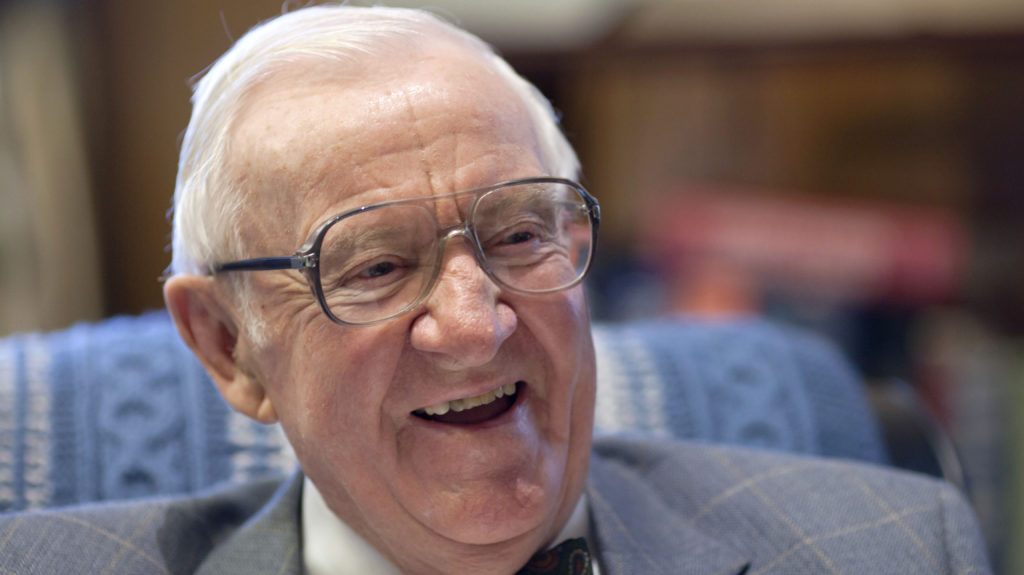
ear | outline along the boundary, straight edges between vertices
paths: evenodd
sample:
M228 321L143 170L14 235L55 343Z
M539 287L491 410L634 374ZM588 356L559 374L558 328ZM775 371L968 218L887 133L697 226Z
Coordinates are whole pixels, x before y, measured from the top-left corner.
M232 407L247 416L264 423L274 423L279 419L263 385L254 374L252 366L247 366L247 354L244 341L240 342L239 329L231 309L217 290L212 278L202 276L182 274L169 278L164 285L164 300L181 337L194 353L208 372L221 394Z

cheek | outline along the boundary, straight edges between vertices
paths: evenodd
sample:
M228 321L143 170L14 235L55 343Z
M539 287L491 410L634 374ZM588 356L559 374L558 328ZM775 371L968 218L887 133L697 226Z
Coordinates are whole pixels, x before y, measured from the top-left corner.
M389 389L401 350L402 337L372 327L348 328L330 323L325 319L326 326L307 329L284 338L275 347L287 349L286 357L267 356L268 361L276 363L276 378L267 385L283 427L299 450L304 443L315 449L344 449L349 445L366 445L365 441L338 441L346 436L358 439L377 434L384 428L382 406Z
M540 420L548 422L549 430L557 442L589 442L596 392L596 372L594 350L590 332L589 314L581 287L541 299L523 300L517 310L521 327L529 330L541 349L535 351L547 358L548 370L546 380L551 383L538 391L546 400L537 407L545 412Z
M569 304L566 308L568 316L566 323L574 328L572 332L559 334L563 341L572 342L572 347L558 351L554 361L561 362L562 369L570 373L569 377L574 384L572 388L568 406L570 451L578 458L569 465L583 467L575 470L584 474L591 443L596 393L596 369L595 354L590 329L589 311L581 288L577 288L568 293Z
M546 349L546 353L558 375L558 380L582 383L593 379L594 352L590 331L590 323L589 314L582 288L578 287L557 295L548 301L538 301L535 306L525 305L520 310L520 318L531 330Z

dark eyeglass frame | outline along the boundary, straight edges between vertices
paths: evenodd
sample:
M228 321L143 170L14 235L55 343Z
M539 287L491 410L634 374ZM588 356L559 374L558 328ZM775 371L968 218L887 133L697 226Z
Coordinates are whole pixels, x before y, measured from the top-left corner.
M328 306L321 281L319 263L321 246L328 230L338 222L357 214L395 205L431 200L474 196L467 212L470 216L455 226L440 229L437 241L441 244L438 249L443 250L448 240L457 235L463 235L471 245L477 263L491 280L508 290L520 293L537 294L550 293L569 289L579 284L588 273L596 251L600 214L599 202L579 184L571 180L552 177L535 177L507 181L483 187L440 195L395 200L362 206L333 216L319 225L293 256L253 258L211 265L206 275L214 275L225 272L246 271L299 270L305 277L314 297L330 320L340 325L361 326L376 324L404 314L421 305L433 290L440 274L441 257L436 264L431 277L424 285L422 292L409 304L384 317L364 322L347 321L337 317ZM486 256L478 241L472 220L479 200L489 193L502 188L524 185L546 183L561 184L573 188L583 198L591 226L591 248L582 271L575 280L566 285L544 290L526 290L514 287L499 278L489 267Z

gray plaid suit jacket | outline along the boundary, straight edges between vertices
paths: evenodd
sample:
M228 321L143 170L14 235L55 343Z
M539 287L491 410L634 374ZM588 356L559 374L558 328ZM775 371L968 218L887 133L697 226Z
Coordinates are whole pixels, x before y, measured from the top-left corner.
M863 465L719 446L623 439L596 440L587 489L591 507L593 544L598 550L602 572L608 575L635 574L926 574L977 575L990 572L971 511L956 490L932 479ZM0 517L0 574L197 574L207 575L298 574L302 573L299 528L300 473L290 479L251 484L199 497L90 506Z

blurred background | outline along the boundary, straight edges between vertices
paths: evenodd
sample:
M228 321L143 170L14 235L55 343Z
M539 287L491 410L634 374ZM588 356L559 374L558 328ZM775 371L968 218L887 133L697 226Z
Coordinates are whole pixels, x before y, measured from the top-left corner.
M847 1L683 0L434 0L429 6L487 39L552 99L584 164L583 182L603 203L601 257L589 284L594 315L603 321L686 313L722 316L756 313L819 330L842 346L870 383L897 377L913 384L959 449L972 484L972 496L999 572L1024 573L1024 450L1015 439L1024 433L1024 3L1019 0L851 0ZM72 323L162 307L159 276L169 262L167 221L180 137L189 116L190 81L251 26L282 11L281 0L0 0L0 334L61 328Z

